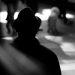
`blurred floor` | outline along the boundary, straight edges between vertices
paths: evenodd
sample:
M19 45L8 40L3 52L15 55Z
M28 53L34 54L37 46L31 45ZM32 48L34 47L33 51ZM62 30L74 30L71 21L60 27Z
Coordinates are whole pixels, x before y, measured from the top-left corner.
M25 73L25 74L21 74L24 73L26 71L27 73L30 73L33 72L34 73L35 72L35 73L39 73L38 75L40 75L42 73L40 72L41 71L41 65L40 64L37 64L36 60L34 64L34 60L31 59L32 59L26 56L27 55L20 52L21 52L10 45L11 42L7 40L4 40L3 44L1 44L1 46L0 46L0 63L2 63L4 67L5 66L5 68L7 68L9 70L9 72L15 73L13 75L25 75L26 74L26 75L30 75ZM1 69L1 66L0 69ZM36 64L37 64L37 65ZM25 67L24 66L25 66ZM25 70L26 69L26 70ZM17 73L17 74L16 74ZM34 75L35 75L35 74Z
M59 46L59 45L51 41L45 40L47 39L41 38L43 39L39 39L39 40L41 44L42 45L46 47L51 50L53 51L51 52L54 52L58 58L59 61L62 74L63 75L75 75L75 56L71 56L67 55L66 54ZM73 51L73 53L74 53L74 52Z
M39 32L37 33L37 37L41 45L42 45L53 51L52 52L54 52L57 55L60 64L61 72L62 72L62 75L75 75L75 51L74 50L72 50L72 48L70 49L68 44L68 48L67 51L66 50L64 50L61 48L60 44L56 42L61 42L62 39L62 37L60 38L60 37L57 37L55 38L55 37L53 37L53 36L49 35L51 37L50 39L46 39L45 36L48 35L46 32L47 31L47 22L45 21L45 22L42 22L41 27L40 28L42 28L45 31ZM73 45L75 40L73 38L66 37L66 40L65 41L67 40L68 43L67 44L72 43L73 42ZM55 41L55 39L57 40ZM57 39L56 38L57 38ZM68 39L68 40L67 39Z
M62 75L75 75L75 59L74 58L72 59L69 56L67 56L68 58L67 58L64 56L64 58L62 58L63 56L59 56L60 55L60 53L57 54L56 51L53 52L57 55L60 64L60 68L61 68ZM4 44L2 46L0 46L0 59L3 58L4 60L10 57L10 54L11 54L11 56L13 55L13 56L16 56L16 59L17 57L24 56L24 54L22 54L17 50L13 47L10 44L10 41L5 41ZM46 46L48 48L49 46L50 50L52 50L53 51L53 49L52 49L54 47L54 48L57 48L57 45L53 44L52 42L44 40L43 43L46 42L46 45L48 45ZM45 44L43 44L45 46ZM48 44L47 43L48 42ZM54 46L52 47L52 46ZM48 46L48 47L47 46ZM51 47L52 47L52 48ZM56 49L55 50L56 50ZM58 50L58 49L57 49ZM61 51L61 50L60 50ZM17 56L16 56L17 55Z

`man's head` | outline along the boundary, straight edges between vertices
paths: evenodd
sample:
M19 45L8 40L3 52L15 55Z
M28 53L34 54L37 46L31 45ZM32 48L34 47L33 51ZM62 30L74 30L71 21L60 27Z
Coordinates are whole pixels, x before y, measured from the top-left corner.
M30 8L26 8L24 9L19 13L18 17L15 21L13 25L16 30L19 34L20 37L20 35L25 36L26 35L28 37L32 37L30 36L34 37L36 34L40 26L40 22L38 20L35 16L33 12Z

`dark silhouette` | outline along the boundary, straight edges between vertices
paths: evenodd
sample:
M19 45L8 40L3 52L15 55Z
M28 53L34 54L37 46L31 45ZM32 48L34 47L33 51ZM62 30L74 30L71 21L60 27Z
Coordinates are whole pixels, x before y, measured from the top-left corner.
M40 25L41 20L38 21L38 20L34 15L33 11L29 8L26 8L22 10L19 14L18 18L14 21L13 26L14 29L15 27L16 31L17 33L18 31L18 38L16 38L12 44L13 46L17 48L21 52L25 54L29 57L35 60L34 62L36 62L36 61L42 64L43 72L44 72L46 73L40 75L61 75L61 73L58 60L57 57L53 52L46 48L40 45L40 44L36 38L35 37ZM38 75L40 74L36 74L34 75ZM29 75L31 75L30 73Z

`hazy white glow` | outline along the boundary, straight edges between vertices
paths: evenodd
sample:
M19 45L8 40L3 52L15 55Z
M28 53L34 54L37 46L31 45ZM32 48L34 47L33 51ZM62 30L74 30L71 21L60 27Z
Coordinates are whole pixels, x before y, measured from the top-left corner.
M67 53L69 52L75 52L75 44L71 42L65 42L62 37L58 36L58 37L47 35L43 36L48 40L52 41L60 45L60 47L66 54L71 55L69 54Z
M7 23L7 20L6 19L8 14L7 11L3 11L1 12L0 13L0 22L3 23Z
M75 52L75 45L71 43L62 43L62 45L60 46L64 52Z
M38 17L43 21L44 21L48 19L49 18L45 15L39 14L41 13L37 13L34 15Z
M45 39L52 41L56 43L61 44L62 42L62 37L58 36L58 37L47 35L43 36L45 37Z
M71 63L67 64L60 64L61 71L73 70L75 70L75 63Z
M75 63L75 59L74 61L73 59L69 60L64 59L60 61L64 64L66 64Z
M15 12L14 16L14 20L17 19L17 18L19 14L19 12Z
M43 8L42 13L36 13L35 16L37 16L43 21L49 20L48 19L51 13L51 9L44 9Z
M51 12L51 9L43 9L42 14L47 15L45 16L50 16Z
M12 40L10 41L14 40L13 37L5 37L2 39L8 40Z
M75 16L72 14L67 13L66 16L66 18L74 18Z

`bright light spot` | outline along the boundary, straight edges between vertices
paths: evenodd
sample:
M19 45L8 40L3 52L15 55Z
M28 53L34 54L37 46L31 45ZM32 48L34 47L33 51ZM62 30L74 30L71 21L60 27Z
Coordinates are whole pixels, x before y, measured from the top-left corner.
M7 20L6 19L8 14L7 11L3 11L1 12L0 13L0 22L3 23L7 23Z
M47 16L50 16L51 12L51 9L43 9L42 13Z
M51 10L49 9L44 9L43 8L42 13L37 13L34 15L38 17L43 21L49 20L48 19L51 13Z
M62 45L60 46L65 53L68 54L68 52L75 52L75 48L74 44L70 43L66 42L68 43L62 43Z
M14 20L17 19L17 18L19 14L19 12L15 12L14 16Z
M46 37L44 38L50 41L52 41L58 44L61 44L62 42L62 37L59 36L57 37L50 35L52 36L48 35L43 36Z
M61 71L73 70L75 70L75 63L71 63L67 64L60 64Z
M12 40L10 41L14 40L13 37L5 37L2 39L7 40Z
M66 16L66 18L71 19L69 18L74 18L75 16L72 14L67 13Z
M39 14L41 13L37 13L34 15L38 17L43 21L44 21L48 19L49 18L45 15Z

